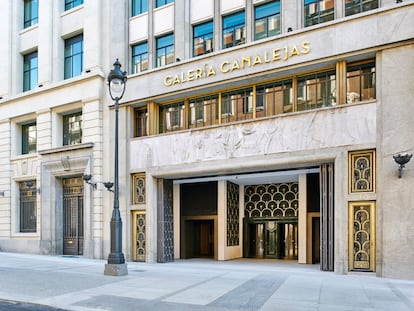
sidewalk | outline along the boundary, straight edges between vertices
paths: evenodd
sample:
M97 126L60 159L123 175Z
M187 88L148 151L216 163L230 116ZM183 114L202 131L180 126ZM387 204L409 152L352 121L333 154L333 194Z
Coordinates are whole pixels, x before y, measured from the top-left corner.
M318 266L306 265L281 261L239 260L220 262L209 260L182 260L165 264L128 263L129 276L115 277L103 275L105 261L77 257L47 256L7 253L0 253L0 299L12 300L47 305L62 309L87 311L98 310L128 311L132 310L205 311L255 310L268 311L280 310L287 311L367 311L378 310L407 311L414 310L414 281L386 279L365 275L339 275L329 272L320 272Z

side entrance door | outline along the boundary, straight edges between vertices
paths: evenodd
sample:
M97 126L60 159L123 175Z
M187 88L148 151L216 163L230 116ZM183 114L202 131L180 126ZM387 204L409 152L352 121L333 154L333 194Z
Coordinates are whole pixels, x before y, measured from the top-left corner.
M83 181L81 177L74 178L62 179L63 189L63 255L83 255L84 227L83 218L84 220L83 209Z

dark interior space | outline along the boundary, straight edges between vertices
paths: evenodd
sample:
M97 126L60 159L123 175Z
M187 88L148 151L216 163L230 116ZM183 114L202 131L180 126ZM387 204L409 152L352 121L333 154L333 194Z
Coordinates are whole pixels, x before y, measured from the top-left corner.
M181 216L190 216L213 215L217 215L217 190L218 186L216 181L212 182L206 182L190 184L181 184L180 194L181 200Z

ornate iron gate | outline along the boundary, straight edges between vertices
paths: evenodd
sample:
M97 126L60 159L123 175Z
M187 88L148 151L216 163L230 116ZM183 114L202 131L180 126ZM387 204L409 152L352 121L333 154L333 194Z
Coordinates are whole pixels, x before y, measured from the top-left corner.
M84 219L83 212L83 180L80 178L73 178L63 179L62 183L63 185L63 255L83 255L84 230L83 219Z

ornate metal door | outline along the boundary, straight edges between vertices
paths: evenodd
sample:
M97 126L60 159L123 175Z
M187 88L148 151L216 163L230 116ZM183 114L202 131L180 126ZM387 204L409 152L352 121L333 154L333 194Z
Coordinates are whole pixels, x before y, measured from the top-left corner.
M62 183L63 185L63 255L83 255L84 228L83 219L84 219L83 212L83 180L80 178L73 178L63 179Z
M146 216L145 211L132 211L133 234L133 261L145 261L146 253Z
M366 271L375 271L375 202L351 202L349 205L349 270Z

